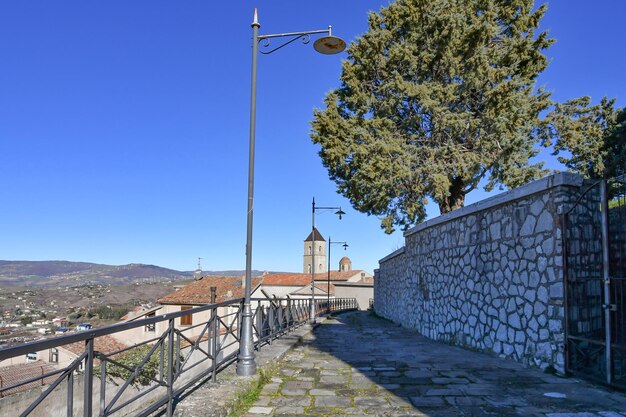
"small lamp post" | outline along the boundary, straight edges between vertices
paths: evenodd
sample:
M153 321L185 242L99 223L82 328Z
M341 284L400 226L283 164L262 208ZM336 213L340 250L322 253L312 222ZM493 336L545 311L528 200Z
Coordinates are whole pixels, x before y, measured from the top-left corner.
M250 303L251 287L252 232L253 228L254 164L256 119L256 89L258 53L270 54L299 39L305 44L309 44L311 35L325 34L326 36L320 38L315 41L313 46L316 51L323 54L334 54L342 52L346 46L345 41L332 35L332 30L331 26L324 30L309 31L264 35L257 34L260 27L257 10L255 7L252 25L253 38L252 47L252 65L249 146L249 163L247 217L246 260L245 287L245 295L242 316L240 338L240 347L237 360L236 373L241 376L250 376L256 374L256 364L254 350L252 328L252 312ZM286 37L291 39L270 50L270 40L274 38L284 38ZM259 51L259 45L263 41L262 47L267 50Z
M327 311L329 315L331 313L330 306L330 288L331 254L331 250L332 244L342 244L345 252L349 246L346 241L336 242L331 241L331 237L329 235L328 242L328 258L327 291Z
M347 214L342 211L341 207L322 207L316 206L314 197L313 199L312 204L312 237L311 278L311 298L310 315L309 320L311 324L315 324L315 319L316 315L315 308L315 252L315 212L318 210L339 210L334 213L339 216L339 220L341 220L343 215Z

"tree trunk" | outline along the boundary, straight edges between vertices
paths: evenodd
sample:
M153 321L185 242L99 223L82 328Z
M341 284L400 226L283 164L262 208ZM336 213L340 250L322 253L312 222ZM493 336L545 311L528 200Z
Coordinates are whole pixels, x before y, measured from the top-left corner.
M449 191L449 195L442 201L438 202L441 214L444 214L463 207L465 198L465 192L464 187L465 185L461 179L457 177L452 180Z

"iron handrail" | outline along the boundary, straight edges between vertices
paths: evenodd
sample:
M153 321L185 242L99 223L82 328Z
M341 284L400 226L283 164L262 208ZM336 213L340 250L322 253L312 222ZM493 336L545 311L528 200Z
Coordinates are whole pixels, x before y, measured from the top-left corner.
M43 375L50 378L60 374L57 378L46 383L48 387L21 412L20 417L28 417L62 382L67 381L67 414L73 416L74 400L74 373L82 374L84 379L83 417L91 417L99 411L94 394L94 380L100 379L99 415L103 417L109 416L131 404L136 404L135 416L146 416L163 407L167 416L172 416L174 400L188 388L201 381L216 380L216 374L236 359L240 336L243 299L239 298L148 318L140 319L72 334L0 349L0 361L33 352L38 352L78 342L84 342L84 351L67 365ZM263 299L255 298L250 301L256 304L253 331L254 345L257 350L308 321L311 299ZM95 349L94 339L132 329L141 328L161 322L167 323L167 327L159 336L151 337L134 345L110 352L101 352ZM150 346L147 353L134 365L125 365L117 359L131 350L144 346ZM328 310L334 312L358 309L358 304L355 299L336 298L331 300ZM206 311L210 312L210 319L190 326L176 326L175 319ZM106 382L111 379L108 368L115 365L131 374L112 388ZM44 379L39 377L29 377L5 387L0 387L0 398L3 393L21 386L27 389L27 384ZM140 375L147 387L122 397L130 386L136 382ZM158 357L158 370L156 374L144 374L145 368L154 357ZM326 309L319 307L328 305L327 300L315 300L316 310L320 316ZM150 393L159 389L167 391L158 398L146 397ZM100 360L100 371L96 372L95 360ZM208 362L207 369L199 369L199 365ZM186 373L190 376L184 380L180 380L181 375ZM230 307L225 311L219 312L219 307ZM145 404L137 402L145 396ZM193 375L188 371L198 368ZM212 300L216 291L212 288ZM110 399L106 398L108 394L114 394ZM200 335L191 333L198 330ZM181 347L181 342L188 344Z

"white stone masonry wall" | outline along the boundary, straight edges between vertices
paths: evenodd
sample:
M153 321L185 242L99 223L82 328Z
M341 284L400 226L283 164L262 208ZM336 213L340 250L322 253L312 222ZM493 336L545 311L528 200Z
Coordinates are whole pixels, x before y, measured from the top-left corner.
M453 344L496 353L521 362L543 367L552 366L563 372L564 362L563 342L564 337L563 260L559 211L577 195L581 179L570 174L557 174L422 224L405 233L405 247L382 259L375 278L375 309L378 314L408 327L414 328L427 337Z

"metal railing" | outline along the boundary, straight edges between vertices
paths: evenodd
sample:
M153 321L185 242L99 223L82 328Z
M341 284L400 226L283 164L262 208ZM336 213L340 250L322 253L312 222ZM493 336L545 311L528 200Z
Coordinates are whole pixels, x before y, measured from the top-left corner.
M96 415L103 417L118 415L148 416L163 409L167 416L172 416L175 399L198 382L215 381L218 373L236 360L239 348L239 330L244 299L235 299L162 315L0 349L0 362L32 353L62 348L80 342L83 351L67 364L59 363L57 369L0 388L0 395L28 389L34 381L50 381L24 410L13 410L12 415L23 417L32 415L34 411L45 409L44 416L77 416L90 417ZM257 350L308 321L311 299L252 299L254 344ZM115 335L122 339L123 333L134 329L155 335L130 346L112 351L98 350L99 338ZM358 309L356 299L332 299L329 304L326 300L316 300L316 311L320 314ZM194 324L180 325L189 321L204 315L209 317ZM75 391L80 391L82 386L82 405L75 401Z

